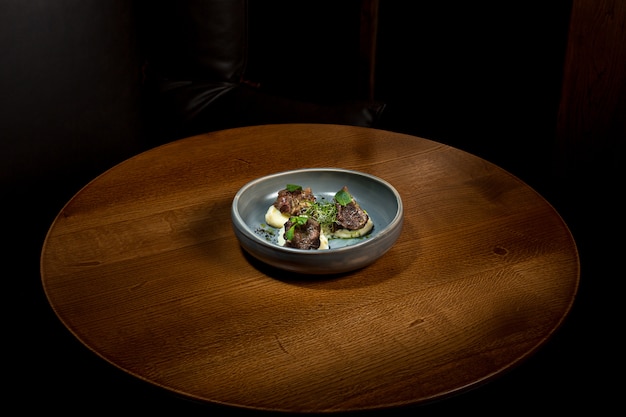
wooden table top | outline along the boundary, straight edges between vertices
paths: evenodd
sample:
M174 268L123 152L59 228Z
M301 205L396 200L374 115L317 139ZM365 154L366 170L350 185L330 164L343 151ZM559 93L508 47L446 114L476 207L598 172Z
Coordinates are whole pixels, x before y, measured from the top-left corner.
M519 364L547 341L569 313L578 289L580 275L577 248L568 227L549 203L526 184L490 162L444 144L404 134L352 126L294 124L248 127L210 133L169 143L130 158L91 181L68 202L51 225L40 256L42 282L50 304L64 325L87 347L113 365L152 384L196 400L253 409L298 412L354 411L423 403L472 388ZM366 269L331 277L303 277L270 268L243 254L230 224L230 207L235 193L250 180L276 172L307 167L339 167L373 174L391 183L402 196L405 215L402 235L390 251ZM309 149L303 158L294 154L303 147Z

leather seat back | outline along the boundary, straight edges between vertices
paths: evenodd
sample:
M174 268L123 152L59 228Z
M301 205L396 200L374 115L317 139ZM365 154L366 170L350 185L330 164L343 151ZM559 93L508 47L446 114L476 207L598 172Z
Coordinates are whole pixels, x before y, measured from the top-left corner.
M149 70L161 78L185 80L201 80L217 82L239 82L245 70L247 55L247 38L248 0L140 0L138 14L143 27L145 53Z

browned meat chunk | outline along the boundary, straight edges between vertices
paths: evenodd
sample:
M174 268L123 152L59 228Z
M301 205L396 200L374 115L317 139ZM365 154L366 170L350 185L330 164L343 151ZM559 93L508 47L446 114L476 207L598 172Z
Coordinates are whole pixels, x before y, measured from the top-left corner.
M336 203L337 213L336 225L340 228L351 230L357 230L364 227L369 219L369 216L350 195L351 201L347 204ZM341 189L349 195L348 189L345 186Z
M363 228L366 224L370 217L354 202L345 206L337 205L337 218L336 223L342 228L350 230L357 230Z
M288 213L291 215L299 215L315 201L315 197L310 188L305 188L300 190L290 191L284 189L278 192L278 196L275 202L273 203L274 207L282 213Z
M296 223L292 239L288 240L287 237L287 233L285 233L285 246L288 247L307 250L312 249L318 249L321 243L320 240L321 228L319 223L312 218L308 218L305 224L300 225ZM285 231L289 230L294 224L291 219L285 223Z

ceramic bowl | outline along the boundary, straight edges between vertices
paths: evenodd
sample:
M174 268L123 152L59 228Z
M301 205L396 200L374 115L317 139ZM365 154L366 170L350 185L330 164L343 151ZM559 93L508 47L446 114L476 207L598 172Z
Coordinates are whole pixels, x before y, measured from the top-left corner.
M314 168L280 172L256 179L244 185L234 196L231 209L231 216L234 232L243 249L256 259L280 269L303 274L334 274L346 272L366 267L382 256L394 245L401 233L403 222L403 205L400 195L392 185L382 179L366 173L338 168ZM374 224L372 231L367 236L354 239L329 239L330 248L322 250L305 250L280 246L276 239L279 229L275 229L267 225L265 219L266 212L276 199L279 191L286 188L287 184L294 184L311 188L315 197L332 201L335 193L345 186L361 207L368 213Z

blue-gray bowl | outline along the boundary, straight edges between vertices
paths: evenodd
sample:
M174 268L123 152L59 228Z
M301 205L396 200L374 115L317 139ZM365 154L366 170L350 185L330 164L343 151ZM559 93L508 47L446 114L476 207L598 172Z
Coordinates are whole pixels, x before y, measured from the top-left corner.
M256 259L281 269L301 274L337 274L362 268L371 264L381 257L394 245L401 233L403 221L403 207L400 195L392 185L382 179L366 173L338 168L313 168L280 172L254 180L244 185L236 194L232 203L231 216L234 232L243 249ZM316 197L331 200L337 191L346 185L350 193L363 209L367 211L374 224L372 231L364 237L353 239L330 239L330 249L320 250L305 250L280 246L276 241L277 230L265 224L265 214L276 199L278 191L285 188L289 184L296 184L305 187L310 187Z

